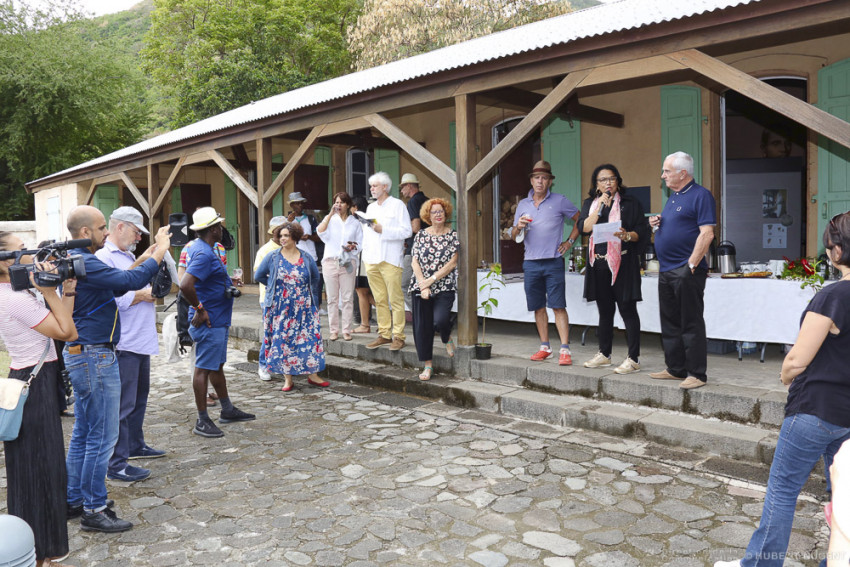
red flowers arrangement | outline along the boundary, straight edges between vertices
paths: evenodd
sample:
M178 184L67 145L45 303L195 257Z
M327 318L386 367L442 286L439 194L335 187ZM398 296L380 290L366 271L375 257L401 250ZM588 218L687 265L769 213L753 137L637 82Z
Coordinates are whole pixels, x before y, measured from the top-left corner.
M783 256L785 261L785 265L782 272L779 276L780 279L785 279L801 281L801 289L811 285L814 291L818 291L823 287L824 277L817 273L817 269L820 262L810 258L803 257L796 260L792 260Z

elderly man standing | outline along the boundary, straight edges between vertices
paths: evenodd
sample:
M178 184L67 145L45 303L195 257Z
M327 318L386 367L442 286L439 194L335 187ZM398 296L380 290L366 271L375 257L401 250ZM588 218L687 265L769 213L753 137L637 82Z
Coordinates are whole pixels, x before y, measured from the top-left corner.
M412 302L409 287L410 281L413 276L412 261L412 251L414 238L421 228L423 228L420 213L421 206L429 199L420 189L420 184L416 175L411 173L405 173L402 177L399 188L402 196L408 199L407 208L411 221L412 235L405 240L404 249L402 283L405 300L405 310L410 313L412 309Z
M117 517L108 506L105 480L109 461L119 435L119 421L122 386L114 346L121 341L121 323L115 297L145 287L158 270L158 266L170 246L170 234L166 225L157 232L155 249L142 255L140 265L132 270L123 270L109 267L94 255L103 245L109 233L104 215L94 207L83 205L74 208L68 215L67 227L73 239L91 239L91 246L73 250L74 254L80 254L85 262L86 278L78 282L73 317L79 335L77 340L65 344L63 356L76 397L74 426L68 448L66 463L68 477L67 500L69 517L81 516L81 530L114 533L132 529L132 523Z
M661 214L649 218L650 224L655 231L655 250L660 264L659 285L659 301L662 342L665 356L666 370L649 374L652 379L682 380L679 388L690 389L703 387L707 380L707 356L704 314L704 292L708 269L705 256L714 237L714 227L716 223L715 200L711 193L694 181L694 163L692 157L682 151L670 155L664 160L661 177L672 192Z
M402 288L402 269L404 240L412 235L409 212L402 201L389 195L392 183L388 174L384 172L377 172L369 178L371 194L377 200L368 206L366 216L369 220L363 232L363 248L361 259L365 264L369 284L376 303L379 336L367 348L374 349L386 344L390 344L390 350L397 351L405 346L405 322L404 299Z
M164 456L166 452L148 447L144 440L143 426L150 386L150 356L159 353L156 325L156 312L150 284L142 289L128 292L115 298L122 330L121 338L116 348L121 384L119 424L119 436L107 470L107 478L127 482L143 480L150 476L150 470L127 464L129 458L155 458ZM122 270L130 270L142 263L132 254L143 234L150 234L144 226L142 214L133 207L123 206L114 210L109 221L109 234L103 248L96 252L95 256L108 266Z
M253 269L255 272L263 259L270 253L280 248L279 232L274 229L283 225L288 220L282 216L276 216L271 218L269 224L268 233L272 237L257 251L254 262ZM265 349L263 348L264 340L261 336L260 343L258 366L258 374L260 379L264 381L271 381L271 376L265 364ZM266 286L261 283L259 285L259 300L261 308L263 311L263 322L265 319L265 314L264 303L266 290Z
M534 312L536 325L541 344L539 350L531 356L531 361L542 361L552 356L549 340L549 325L547 307L553 310L560 341L559 365L572 365L572 360L569 342L569 322L566 305L564 254L570 249L579 233L577 222L580 210L565 196L549 191L555 177L551 172L551 165L545 161L538 161L529 175L532 187L528 194L517 206L511 236L514 240L523 233L525 248L523 267L527 309ZM574 224L568 240L562 242L563 226L568 219L572 219Z

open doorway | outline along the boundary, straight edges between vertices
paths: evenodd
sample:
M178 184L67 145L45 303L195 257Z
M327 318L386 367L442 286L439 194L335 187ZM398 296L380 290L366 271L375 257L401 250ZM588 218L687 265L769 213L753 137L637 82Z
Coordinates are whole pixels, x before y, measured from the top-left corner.
M804 127L757 102L734 91L727 91L723 97L724 113L724 179L722 201L722 239L730 241L735 245L738 263L755 262L762 263L785 256L792 258L800 257L806 249L806 131ZM763 81L803 101L807 100L807 80L793 77L774 77Z
M500 165L497 169L493 184L494 260L502 263L502 269L504 274L521 273L524 253L523 245L515 242L509 237L517 204L528 195L530 184L528 175L536 161L541 160L541 138L539 130L535 130L533 134L518 146ZM494 148L511 131L520 123L523 117L516 117L497 123L492 130L492 143Z

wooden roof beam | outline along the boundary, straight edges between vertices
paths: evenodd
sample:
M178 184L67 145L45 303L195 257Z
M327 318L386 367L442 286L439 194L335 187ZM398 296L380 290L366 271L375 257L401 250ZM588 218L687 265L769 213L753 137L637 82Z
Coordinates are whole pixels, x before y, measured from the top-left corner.
M182 156L178 160L156 200L156 201L151 210L151 217L156 216L159 212L165 199L171 191L172 187L186 160L186 156Z
M411 157L453 191L457 191L457 183L455 171L395 125L380 114L370 114L365 117L375 128L395 142Z
M338 134L331 136L323 136L320 141L323 144L343 146L362 147L371 149L375 148L397 150L401 148L392 141L386 138L369 136L368 137L356 134ZM305 138L296 134L286 134L282 137L285 139L302 141Z
M577 95L573 95L567 102L556 110L553 114L565 120L579 120L583 122L592 123L619 128L624 128L624 115L585 105L579 104ZM494 99L522 109L530 109L535 107L544 99L545 95L513 87L507 87L491 91L480 96Z
M850 124L810 104L782 91L719 60L696 50L684 50L667 55L672 59L679 62L700 74L724 85L764 105L814 131L850 149Z
M526 138L569 97L591 72L587 69L568 74L534 109L532 109L515 128L476 165L468 172L466 187L471 191L488 175Z
M121 172L120 177L122 181L134 197L144 213L150 218L150 206L147 199L143 196L135 184L125 172Z
M257 192L218 150L211 150L206 154L217 163L221 169L246 196L256 208L258 201Z
M323 124L313 128L308 136L302 143L287 163L282 171L264 193L262 206L266 206L270 202L288 179L294 172L297 166L301 164L315 145L317 140L328 125Z
M248 156L248 154L243 144L236 144L230 147L230 148L234 155L237 169L242 172L246 172L254 170L255 166Z

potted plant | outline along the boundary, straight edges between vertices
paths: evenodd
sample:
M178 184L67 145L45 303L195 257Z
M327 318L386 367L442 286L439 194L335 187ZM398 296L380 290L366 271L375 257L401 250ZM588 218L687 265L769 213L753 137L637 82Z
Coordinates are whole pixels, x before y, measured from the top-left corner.
M498 263L492 263L482 280L478 290L480 302L478 308L479 311L483 311L481 340L475 346L476 354L476 358L480 360L485 360L490 359L492 344L485 342L486 332L486 320L487 316L492 314L494 308L498 306L498 299L492 297L494 290L504 288L504 281L502 275L502 266Z

